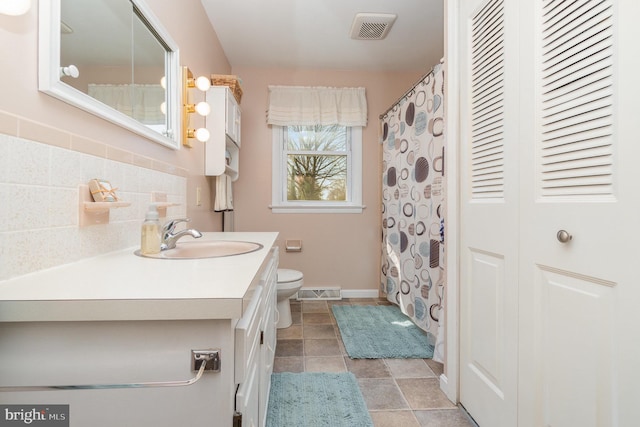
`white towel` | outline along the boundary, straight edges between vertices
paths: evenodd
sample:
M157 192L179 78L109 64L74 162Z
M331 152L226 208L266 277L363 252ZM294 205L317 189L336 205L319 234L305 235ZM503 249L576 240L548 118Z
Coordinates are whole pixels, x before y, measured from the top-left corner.
M214 211L220 212L221 211L228 211L233 210L232 185L231 179L228 175L224 174L216 177L215 193L214 200Z

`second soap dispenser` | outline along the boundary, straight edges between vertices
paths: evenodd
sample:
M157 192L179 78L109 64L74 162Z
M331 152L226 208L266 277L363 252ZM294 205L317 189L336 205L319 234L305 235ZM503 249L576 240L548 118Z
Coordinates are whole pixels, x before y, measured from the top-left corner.
M160 252L161 237L160 236L160 228L159 215L155 205L151 204L146 214L141 230L141 246L140 253L143 255L152 254L156 254Z

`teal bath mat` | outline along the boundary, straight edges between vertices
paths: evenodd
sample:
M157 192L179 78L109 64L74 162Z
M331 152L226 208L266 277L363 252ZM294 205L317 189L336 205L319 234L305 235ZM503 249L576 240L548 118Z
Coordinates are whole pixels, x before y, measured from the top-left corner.
M286 373L272 373L271 382L271 388L268 405L266 427L374 427L354 374L348 373Z
M365 358L377 359L382 358L432 358L434 349L426 333L419 328L395 306L361 306L333 305L332 309L338 324L344 345L349 356L354 359Z

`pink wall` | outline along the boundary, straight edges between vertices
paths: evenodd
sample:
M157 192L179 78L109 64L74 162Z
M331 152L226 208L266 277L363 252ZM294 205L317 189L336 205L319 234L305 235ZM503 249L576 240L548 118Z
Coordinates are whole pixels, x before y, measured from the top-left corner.
M220 230L221 216L210 211L210 181L203 176L204 164L204 146L194 143L194 149L183 149L176 151L157 144L95 116L38 91L38 11L37 2L33 2L31 10L24 16L15 17L0 15L0 44L2 52L0 59L0 111L22 117L40 124L86 137L107 145L176 166L188 170L188 200L187 213L193 218L194 226L204 230ZM230 66L199 0L183 0L179 2L169 2L162 0L147 0L148 4L180 47L180 63L190 67L195 75L215 73L226 74L230 73ZM195 206L196 187L202 187L203 201L202 206Z
M303 270L307 286L338 285L344 289L377 290L380 247L380 179L381 169L380 146L378 142L378 116L420 77L420 72L394 73L342 71L335 70L254 69L240 67L232 71L243 79L242 122L243 143L240 158L240 178L235 184L236 230L273 230L281 232L281 247L284 239L303 239L303 253L289 254L282 251L282 266ZM365 128L363 156L364 177L363 202L367 207L362 214L272 214L268 207L271 196L271 131L265 123L268 84L336 86L364 86L367 90L370 124ZM37 2L33 3L30 13L19 17L0 16L0 43L3 53L0 57L0 111L38 124L67 132L143 157L152 159L187 171L187 213L193 220L193 226L204 231L221 230L221 215L211 212L211 190L213 181L203 176L204 146L194 140L192 149L171 150L38 91L38 24ZM189 66L195 75L215 73L228 75L232 70L199 0L172 2L161 0L147 0L148 4L180 47L180 64ZM202 189L202 206L195 206L197 187Z
M343 290L377 290L379 281L380 247L380 235L381 147L378 141L379 115L394 103L421 76L420 72L391 73L329 70L263 69L236 67L233 72L242 78L244 95L242 99L242 147L240 151L240 175L234 186L235 223L236 231L280 231L278 244L281 248L281 267L301 270L304 274L305 286L341 286ZM271 128L265 123L265 112L268 102L268 85L292 85L354 87L366 87L368 108L368 125L363 131L363 203L366 207L362 214L272 214L268 207L271 203L271 164L272 142ZM302 253L285 253L284 239L303 239Z

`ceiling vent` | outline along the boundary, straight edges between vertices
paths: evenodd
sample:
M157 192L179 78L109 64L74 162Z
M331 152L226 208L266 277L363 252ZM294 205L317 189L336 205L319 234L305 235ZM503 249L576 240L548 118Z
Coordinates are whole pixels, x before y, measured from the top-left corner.
M352 24L351 34L351 38L361 40L379 40L384 39L398 16L394 14L370 13L357 13Z

